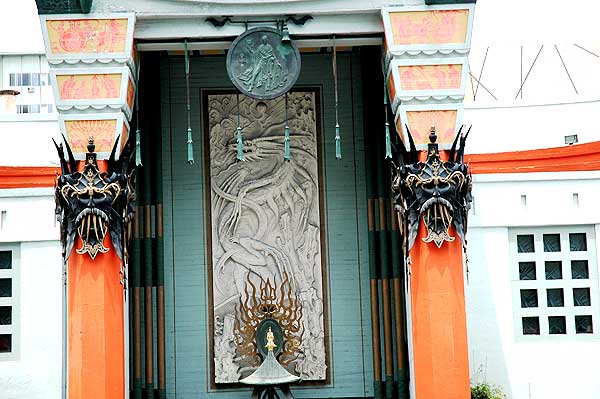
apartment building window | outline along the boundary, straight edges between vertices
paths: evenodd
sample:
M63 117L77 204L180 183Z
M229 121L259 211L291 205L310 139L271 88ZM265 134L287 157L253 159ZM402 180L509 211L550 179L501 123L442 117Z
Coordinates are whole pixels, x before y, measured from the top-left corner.
M516 335L521 336L597 336L600 332L598 278L595 231L593 226L572 226L568 227L519 228L510 230L511 265Z
M9 85L14 87L31 86L45 86L49 85L48 73L9 73Z
M18 246L0 245L0 361L7 360L14 360L17 355L19 338L18 334L19 320L19 306L18 299L19 295L18 260Z
M53 113L53 104L16 104L18 114L41 113Z

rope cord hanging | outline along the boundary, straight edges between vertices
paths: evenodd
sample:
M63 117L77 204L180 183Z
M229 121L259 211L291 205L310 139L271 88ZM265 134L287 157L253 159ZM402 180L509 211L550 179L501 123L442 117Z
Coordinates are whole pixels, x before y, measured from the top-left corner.
M390 128L388 116L388 99L387 88L384 80L384 101L385 123L385 159L391 159L392 157L391 145Z
M289 161L290 161L291 156L290 152L290 135L288 123L288 94L286 91L285 96L285 113L284 144L284 160Z
M185 63L185 68L186 90L187 116L187 125L188 123L187 132L187 161L190 165L194 165L193 146L191 120L190 90L189 73L190 68L189 63L188 44L187 39L184 41Z
M338 91L337 68L337 54L336 49L335 36L333 36L333 56L332 61L334 82L335 100L335 119L336 123L335 128L335 141L336 155L336 159L340 160L342 158L341 151L341 144L340 129L338 117Z
M136 74L135 103L136 121L135 144L135 166L142 166L141 153L141 133L139 121L139 78L140 74L141 58L137 50L137 45L136 48L136 53L138 61L137 63Z
M243 149L242 130L240 122L240 117L241 111L240 104L239 93L236 94L237 102L238 113L237 118L237 130L236 128L237 136L237 159L238 161L242 161L244 160Z

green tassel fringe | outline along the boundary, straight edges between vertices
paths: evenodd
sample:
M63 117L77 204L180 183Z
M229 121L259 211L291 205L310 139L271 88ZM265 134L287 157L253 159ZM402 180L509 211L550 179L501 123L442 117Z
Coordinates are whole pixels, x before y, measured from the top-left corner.
M342 158L341 151L341 146L340 129L339 124L336 123L336 133L335 137L336 153L336 159L340 160Z
M192 129L188 127L187 132L187 153L188 151L187 158L187 162L191 165L195 164L194 163L193 148L192 133Z
M290 161L291 156L290 152L290 143L289 126L286 125L284 130L285 134L284 143L284 158L286 161Z
M135 162L136 166L144 166L142 165L141 154L141 133L140 129L137 129L135 133L136 137L135 146Z
M390 132L389 127L389 123L387 120L385 123L385 159L392 158L391 143Z
M243 148L242 133L242 129L239 125L237 128L237 160L239 161L244 161Z

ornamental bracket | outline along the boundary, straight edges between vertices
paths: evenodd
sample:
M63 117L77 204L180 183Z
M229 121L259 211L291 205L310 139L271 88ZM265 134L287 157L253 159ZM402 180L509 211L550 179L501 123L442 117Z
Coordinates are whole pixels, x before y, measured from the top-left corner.
M431 127L426 161L418 162L418 154L410 131L406 126L409 142L409 151L399 140L396 144L396 163L393 168L392 187L395 205L398 212L406 250L410 251L416 239L421 218L427 230L427 236L423 238L424 243L433 242L439 249L445 241L452 242L456 238L452 236L449 229L453 226L466 251L466 242L467 218L471 202L472 179L468 167L464 162L464 147L469 132L462 134L463 126L459 131L448 154L448 161L441 160L435 127Z
M57 179L55 187L55 197L57 218L61 224L61 239L63 246L63 257L66 261L70 255L78 235L81 239L83 245L75 251L79 254L87 254L93 259L100 253L105 253L110 250L105 245L105 237L109 234L118 256L122 259L127 255L127 249L131 236L131 224L135 211L135 177L132 159L132 140L128 140L118 160L114 158L118 144L118 137L107 164L107 172L101 172L98 165L93 136L90 137L83 168L80 172L66 137L64 140L65 146L54 143L60 159L61 173Z

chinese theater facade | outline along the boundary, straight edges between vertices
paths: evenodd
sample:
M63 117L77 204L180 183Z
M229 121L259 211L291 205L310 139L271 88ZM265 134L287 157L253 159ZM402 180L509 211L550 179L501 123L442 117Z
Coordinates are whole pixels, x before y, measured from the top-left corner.
M63 396L69 398L354 398L467 399L470 395L464 285L467 217L471 201L471 173L463 158L470 128L461 127L475 1L410 0L250 1L37 0L63 142L56 144L62 170L55 186L66 280L64 295Z

